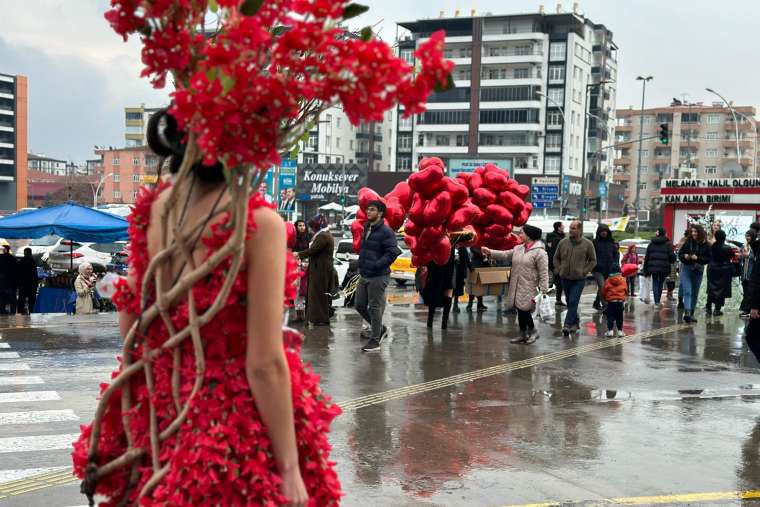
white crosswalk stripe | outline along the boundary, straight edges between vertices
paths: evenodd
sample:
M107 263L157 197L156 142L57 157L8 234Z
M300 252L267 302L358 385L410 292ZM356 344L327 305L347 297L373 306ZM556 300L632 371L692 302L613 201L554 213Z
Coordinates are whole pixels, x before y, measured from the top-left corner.
M21 437L12 437L0 438L0 454L5 453L28 452L59 450L71 449L74 441L79 437L79 433L68 433L66 434L25 436Z
M0 403L17 403L30 402L53 401L61 400L60 396L54 391L31 391L29 392L0 393Z
M29 370L32 368L28 364L24 363L16 362L14 363L0 363L0 372L9 371L20 371Z
M0 352L0 359L15 359L20 357L18 353L16 352Z
M43 384L44 380L38 376L5 376L0 378L0 386L23 385L39 384Z
M45 474L53 472L58 472L70 468L70 466L59 466L57 467L29 468L23 469L0 470L0 484L12 481L15 481L42 474Z
M0 342L0 349L5 349L10 348L10 344L4 342Z
M25 424L33 424L57 422L68 421L76 421L80 419L72 410L67 409L63 410L49 410L18 412L0 412L0 425Z

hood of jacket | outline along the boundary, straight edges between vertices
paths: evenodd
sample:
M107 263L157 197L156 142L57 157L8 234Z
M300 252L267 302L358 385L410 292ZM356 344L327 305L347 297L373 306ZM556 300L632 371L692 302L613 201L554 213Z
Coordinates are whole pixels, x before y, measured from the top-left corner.
M656 237L652 238L651 243L658 244L664 244L668 242L670 240L665 236L654 236Z
M614 242L613 240L612 233L608 225L604 224L600 224L596 232L596 240L599 241L605 241ZM600 233L603 231L607 231L607 233L608 233L606 238L601 237Z

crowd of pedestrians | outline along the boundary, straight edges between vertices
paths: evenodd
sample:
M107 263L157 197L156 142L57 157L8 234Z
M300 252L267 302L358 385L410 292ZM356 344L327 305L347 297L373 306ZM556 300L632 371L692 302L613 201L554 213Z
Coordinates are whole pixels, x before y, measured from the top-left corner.
M37 267L30 248L25 248L23 257L19 259L13 256L9 245L4 245L0 254L0 314L28 314L33 311L36 301L39 282Z

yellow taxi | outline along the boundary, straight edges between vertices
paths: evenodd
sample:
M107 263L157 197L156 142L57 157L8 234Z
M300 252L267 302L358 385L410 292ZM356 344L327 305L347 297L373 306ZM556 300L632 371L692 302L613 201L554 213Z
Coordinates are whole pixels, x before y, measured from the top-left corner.
M395 281L397 285L402 286L406 285L410 281L413 283L415 279L416 268L412 266L412 255L410 250L403 250L401 255L399 255L391 266L391 278Z

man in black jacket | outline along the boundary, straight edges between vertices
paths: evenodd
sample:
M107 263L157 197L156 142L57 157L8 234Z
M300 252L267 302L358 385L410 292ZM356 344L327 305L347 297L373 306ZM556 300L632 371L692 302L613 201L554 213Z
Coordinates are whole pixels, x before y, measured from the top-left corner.
M659 227L657 231L656 235L651 241L647 248L643 265L643 271L646 277L652 275L654 303L656 308L660 305L663 287L666 277L670 274L672 266L676 261L676 257L673 246L666 234L665 228Z
M36 300L39 283L37 268L37 263L33 257L31 248L24 248L24 257L18 261L18 302L17 309L19 313L31 314L34 308Z
M398 246L396 236L393 230L384 223L385 205L380 201L371 201L368 205L366 211L368 219L363 232L359 261L360 279L355 299L356 310L371 327L368 341L361 350L367 352L379 350L381 341L388 335L388 328L381 323L387 299L385 293L390 280L390 267L401 252Z
M556 292L556 306L565 306L561 299L562 293L562 288L561 277L554 272L554 266L553 259L560 241L565 238L564 225L562 222L558 221L553 224L553 232L549 233L546 238L546 245L549 262L549 270L552 275L552 279Z
M746 331L746 339L751 350L760 363L760 269L754 269L749 283L751 302L750 321Z
M620 256L617 243L613 239L609 226L605 224L600 224L597 230L596 237L593 241L596 255L597 264L592 273L597 284L598 290L597 296L593 306L596 310L603 310L606 306L606 304L601 296L601 292L605 281L609 276L611 267L620 263Z

